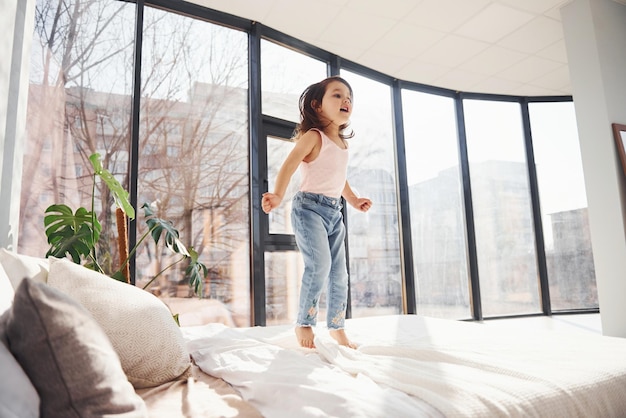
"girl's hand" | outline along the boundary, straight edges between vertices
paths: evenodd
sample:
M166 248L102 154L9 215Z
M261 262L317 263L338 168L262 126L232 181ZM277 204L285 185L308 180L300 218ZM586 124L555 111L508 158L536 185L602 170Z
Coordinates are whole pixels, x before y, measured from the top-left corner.
M267 192L262 195L262 201L261 203L262 209L267 215L272 210L280 205L282 198L273 193Z
M370 209L372 205L372 201L370 199L366 198L358 198L352 205L354 208L362 212L366 212Z

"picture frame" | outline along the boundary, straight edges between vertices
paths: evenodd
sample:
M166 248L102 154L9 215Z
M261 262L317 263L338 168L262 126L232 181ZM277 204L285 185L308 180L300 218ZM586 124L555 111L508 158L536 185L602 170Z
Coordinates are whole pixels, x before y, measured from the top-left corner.
M624 124L613 123L612 125L614 137L620 158L623 170L626 176L626 125Z

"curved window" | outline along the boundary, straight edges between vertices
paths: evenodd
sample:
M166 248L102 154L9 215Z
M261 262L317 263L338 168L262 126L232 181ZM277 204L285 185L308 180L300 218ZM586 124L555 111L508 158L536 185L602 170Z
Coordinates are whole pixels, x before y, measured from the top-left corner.
M54 202L92 209L92 167L87 157L99 152L104 166L126 187L130 178L137 178L137 239L147 231L142 205L147 202L158 217L173 223L185 245L195 250L208 271L197 298L190 289L183 262L165 270L177 258L162 246L145 240L136 255L136 285L162 298L185 326L217 321L233 326L292 323L295 317L302 267L290 224L290 199L300 181L295 173L282 205L265 219L251 197L273 188L277 171L293 145L288 136L299 119L298 100L305 87L338 71L355 89L348 179L356 194L373 199L373 209L365 213L346 207L352 317L403 313L414 299L417 314L454 319L468 319L472 300L480 301L479 311L486 317L542 313L540 290L549 285L551 310L598 310L594 265L587 219L587 207L573 102L541 102L528 104L532 132L525 132L518 98L416 91L423 87L370 71L324 51L319 53L284 35L260 40L260 51L250 51L260 62L249 62L248 31L253 23L240 18L219 22L221 13L170 1L155 7L143 3L67 0L65 8L49 7L56 2L36 2L24 151L18 252L42 258L48 249L43 224L44 210ZM107 275L117 270L119 259L113 200L102 184L96 183L93 204L103 226L97 255ZM135 50L142 52L139 96L134 103ZM142 45L135 45L137 7L143 7ZM392 88L401 84L403 114L392 107ZM403 278L405 257L413 266L414 286ZM396 155L395 136L403 134L405 155ZM398 178L396 162L405 158L407 179ZM535 167L529 167L525 150L532 145ZM534 225L533 208L540 208L540 225ZM399 215L407 206L411 228ZM261 95L249 93L249 85L261 87ZM131 154L131 141L138 141L138 155ZM464 122L454 112L463 105ZM481 297L471 299L477 288Z

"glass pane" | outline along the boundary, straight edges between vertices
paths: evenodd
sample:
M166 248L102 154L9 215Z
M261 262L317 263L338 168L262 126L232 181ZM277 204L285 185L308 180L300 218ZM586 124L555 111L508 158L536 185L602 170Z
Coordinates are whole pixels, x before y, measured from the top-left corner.
M530 103L529 108L535 160L538 180L551 301L552 310L591 308L598 308L598 304L594 263L588 222L587 203L574 107L572 102L560 103Z
M354 138L349 139L350 157L348 169L348 181L357 195L370 198L374 204L367 213L360 212L348 205L347 214L350 268L350 286L353 317L402 313L402 276L401 272L396 185L396 178L393 127L391 105L391 90L389 86L348 71L342 71L341 75L351 84L354 92L353 102L354 108L351 120L351 126L355 133Z
M474 100L464 100L468 155L470 167L470 175L475 227L482 309L484 316L494 316L540 312L539 288L531 204L520 105L515 103Z
M323 62L286 48L266 40L261 40L262 90L262 110L264 114L295 122L300 122L298 101L301 94L310 84L320 81L327 76L327 65Z
M286 251L282 252L265 252L266 305L266 325L274 325L291 324L295 323L297 318L301 280L304 269L302 258L299 252L295 251ZM320 310L318 314L318 323L324 322L326 317L325 308L325 292L323 291L320 303Z
M130 138L129 127L132 98L132 70L135 17L135 4L105 1L67 1L62 8L40 0L36 4L35 24L31 54L29 95L27 107L27 137L24 150L19 241L18 252L43 258L49 248L44 231L43 215L47 207L53 204L65 204L75 212L80 206L92 210L93 167L87 158L93 153L99 152L104 165L123 185L127 184L128 151ZM96 182L94 209L102 226L102 232L98 244L98 262L108 274L119 267L117 249L117 232L114 213L115 207L106 187L100 182Z
M409 190L414 268L417 308L418 314L451 319L471 318L469 299L469 285L464 215L461 188L455 105L453 99L414 91L402 90L407 168L407 178Z
M292 198L298 190L300 183L300 172L298 168L293 175L284 195L281 205L268 214L269 227L270 234L293 234L293 229L291 223L291 218ZM282 138L268 136L267 141L268 177L268 190L273 191L275 186L276 177L281 166L289 153L293 149L294 143Z
M137 260L137 284L162 298L178 316L182 326L218 322L239 326L250 326L249 210L247 96L247 37L245 33L209 23L147 7L144 17L144 48L142 58L142 97L140 119L139 193L138 204L150 203L157 217L173 222L184 244L198 252L200 261L208 267L209 275L202 283L201 300L194 296L186 276L184 262L158 274L178 258L162 245L156 247L153 241L141 247ZM137 224L139 237L149 231L140 210Z

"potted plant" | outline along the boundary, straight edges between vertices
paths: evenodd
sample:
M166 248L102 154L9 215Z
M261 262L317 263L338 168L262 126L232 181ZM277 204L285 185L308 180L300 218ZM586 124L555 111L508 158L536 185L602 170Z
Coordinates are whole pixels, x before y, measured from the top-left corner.
M53 204L46 209L44 220L45 231L50 248L45 255L59 258L68 257L78 264L82 264L101 273L105 273L98 262L96 248L102 227L94 210L96 179L100 178L110 190L117 208L118 240L123 243L127 242L126 227L126 218L135 219L135 211L128 198L128 193L107 169L102 167L99 154L95 153L88 157L94 170L91 200L91 211L81 206L74 211L66 204ZM144 203L142 207L148 229L139 239L131 250L120 248L120 267L110 276L115 279L128 282L128 263L139 247L150 235L157 246L162 238L165 247L174 253L180 255L179 259L158 272L143 288L145 289L160 275L173 266L185 260L190 261L184 272L195 294L201 296L204 278L208 275L208 268L198 260L198 254L192 247L188 248L180 241L178 231L171 222L155 216L150 203Z

